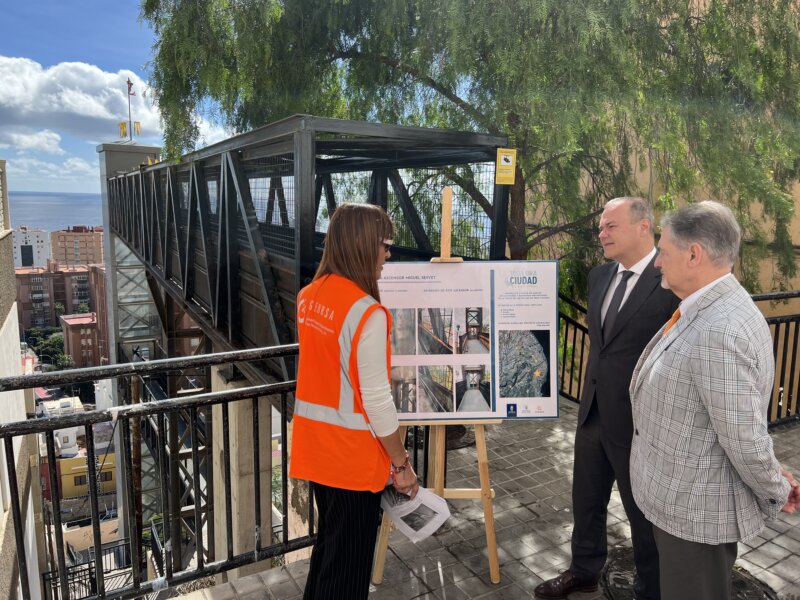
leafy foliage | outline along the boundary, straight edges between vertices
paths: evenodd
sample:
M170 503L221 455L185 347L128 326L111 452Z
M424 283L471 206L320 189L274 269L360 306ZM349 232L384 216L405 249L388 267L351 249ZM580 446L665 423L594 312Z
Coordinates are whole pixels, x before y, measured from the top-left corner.
M794 210L789 188L797 181L800 150L800 8L795 0L706 1L650 0L502 0L490 3L474 0L143 0L142 15L158 33L150 75L164 120L166 149L174 155L193 147L198 137L197 111L208 113L239 132L297 112L501 133L518 149L517 181L511 191L508 240L512 258L546 256L566 259L563 280L580 296L586 266L599 259L592 223L606 199L641 192L663 208L680 201L716 197L734 207L756 254L772 243L783 281L796 273L788 224ZM754 261L743 260L745 281L755 283Z

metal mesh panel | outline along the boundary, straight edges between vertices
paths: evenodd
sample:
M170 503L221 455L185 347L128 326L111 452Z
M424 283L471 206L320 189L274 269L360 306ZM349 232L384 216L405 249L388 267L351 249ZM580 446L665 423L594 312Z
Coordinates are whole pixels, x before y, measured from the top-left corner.
M352 173L331 173L331 179L334 201L337 206L344 203L366 203L368 198L371 172L356 172ZM316 221L316 231L323 233L327 232L330 219L326 202L326 191L323 189Z
M257 219L261 227L265 245L270 249L289 255L294 254L295 196L293 155L279 155L250 161L245 164L245 171L247 175L252 199Z
M441 203L442 191L445 186L451 186L453 193L452 254L488 260L491 229L491 220L485 210L476 200L476 196L489 205L493 205L494 165L487 163L448 167L441 170L436 168L405 170L399 171L406 187L412 204L416 209L432 245L436 252L440 251L441 223ZM387 207L396 229L395 244L413 248L418 247L402 212L396 192L390 185Z
M218 198L219 190L218 179L207 179L206 183L208 192L208 197L210 209L212 215L218 215L218 207L219 203Z
M450 186L453 190L453 208L452 253L473 258L488 259L491 233L491 220L481 203L491 208L494 201L494 165L489 162L440 168L416 169L405 169L398 172L434 249L440 252L441 220L441 199L443 187ZM367 202L372 172L351 173L335 173L331 175L334 198L337 206L345 202ZM415 249L419 248L401 208L399 195L390 183L388 187L387 209L395 228L394 245ZM329 216L326 201L326 192L323 188L318 214L316 218L316 230L323 233L327 231Z

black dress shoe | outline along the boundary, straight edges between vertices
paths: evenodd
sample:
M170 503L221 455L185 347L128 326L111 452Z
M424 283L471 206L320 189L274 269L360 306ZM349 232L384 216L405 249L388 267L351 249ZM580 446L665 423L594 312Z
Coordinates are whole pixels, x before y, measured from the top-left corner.
M546 581L537 586L534 591L534 597L549 600L565 600L569 594L576 592L587 592L596 591L598 586L596 580L592 580L580 579L567 570L556 577Z

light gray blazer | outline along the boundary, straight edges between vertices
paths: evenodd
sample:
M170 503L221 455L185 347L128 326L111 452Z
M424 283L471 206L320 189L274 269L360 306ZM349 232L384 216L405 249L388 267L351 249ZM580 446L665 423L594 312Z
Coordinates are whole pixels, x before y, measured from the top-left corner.
M662 339L660 330L646 347L634 370L630 386L634 425L630 468L634 499L649 521L666 532L686 540L710 544L726 543L753 538L764 528L764 518L774 518L788 499L790 485L782 476L767 429L767 409L774 376L772 341L767 323L746 292L732 275L706 290Z

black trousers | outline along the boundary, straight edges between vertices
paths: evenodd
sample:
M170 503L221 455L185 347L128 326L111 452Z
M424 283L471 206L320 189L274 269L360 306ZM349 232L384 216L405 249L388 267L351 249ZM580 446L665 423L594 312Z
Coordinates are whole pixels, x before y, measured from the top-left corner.
M596 400L585 422L576 432L572 495L574 516L574 527L572 537L572 560L570 571L580 578L597 580L607 558L607 510L614 480L617 485L630 526L636 567L636 580L634 587L637 600L660 600L658 552L653 535L652 527L634 501L631 489L629 468L630 456L630 445L617 443L603 435Z
M370 577L378 527L378 520L381 494L367 491L353 491L330 487L312 482L319 515L317 540L312 552L309 573L304 592L304 600L361 600L368 598Z
M732 571L737 555L737 542L714 545L694 542L678 538L654 526L654 533L659 552L660 563L662 599L667 600L728 600L732 597Z

